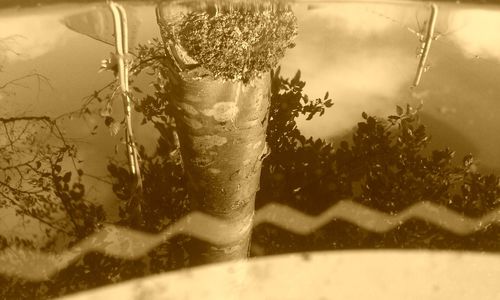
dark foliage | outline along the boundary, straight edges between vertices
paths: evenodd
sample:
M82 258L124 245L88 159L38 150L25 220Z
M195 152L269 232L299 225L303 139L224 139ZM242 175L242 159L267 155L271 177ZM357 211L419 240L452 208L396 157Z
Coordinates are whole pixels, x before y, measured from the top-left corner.
M419 123L418 110L408 106L404 109L398 105L395 115L382 119L362 113L362 118L352 136L352 143L341 141L338 148L334 150L333 145L321 140L306 139L297 128L295 118L304 114L309 120L317 111L321 115L331 103L327 93L324 98L311 102L301 93L305 83L300 80L300 72L291 80L280 78L278 73L274 77L270 120L267 139L271 152L264 165L258 205L273 201L281 201L310 213L319 213L340 199L351 198L366 205L388 213L395 213L415 203L426 200L447 206L469 216L481 216L500 205L500 193L499 178L494 175L483 175L476 172L472 154L463 158L463 164L457 166L452 163L454 152L449 149L435 150L429 155L423 154L430 141L424 125Z
M142 125L154 128L159 135L155 149L152 154L148 154L143 145L138 146L141 159L141 170L143 182L143 188L141 197L142 215L145 224L137 229L155 232L163 230L167 225L187 212L187 196L174 120L172 114L172 109L168 101L168 78L161 59L165 57L163 47L159 41L155 39L148 45L139 45L137 53L137 63L132 67L133 73L137 76L144 71L151 81L151 90L143 91L136 88L135 91L145 95L136 101L135 110L143 116ZM108 170L113 178L113 190L119 199L123 200L120 210L121 224L126 226L131 213L128 208L127 203L131 196L130 181L130 175L128 169L124 164L117 161L109 161Z
M101 206L93 203L85 198L85 187L82 180L83 171L79 166L82 162L78 159L76 146L69 144L59 129L57 121L46 117L34 117L27 116L0 120L0 125L4 130L2 134L8 137L8 143L0 146L0 207L13 208L17 216L24 218L26 222L38 222L43 226L46 237L50 242L45 245L44 249L51 249L53 243L62 235L70 244L86 236L94 231L105 218L104 212ZM16 238L8 243L26 246L32 244L29 240Z
M261 189L258 194L257 205L272 201L285 202L290 205L295 206L305 211L319 211L334 199L343 197L350 192L349 187L340 185L335 172L330 166L333 159L333 146L320 140L307 139L302 135L297 127L295 120L298 116L303 115L310 119L317 114L323 115L325 109L334 105L327 92L324 97L312 100L302 93L306 82L300 81L300 72L291 80L280 78L279 69L273 75L270 115L267 136L267 142L271 150L270 154L265 160L262 168L261 183Z
M284 229L268 224L258 226L254 231L252 239L252 256L260 256L302 252L317 251L364 249L444 249L466 251L483 251L496 252L500 251L500 246L497 241L500 236L500 229L497 224L470 235L459 236L437 226L421 220L410 220L394 229L382 234L363 229L351 223L340 220L333 220L322 228L307 236L294 234Z

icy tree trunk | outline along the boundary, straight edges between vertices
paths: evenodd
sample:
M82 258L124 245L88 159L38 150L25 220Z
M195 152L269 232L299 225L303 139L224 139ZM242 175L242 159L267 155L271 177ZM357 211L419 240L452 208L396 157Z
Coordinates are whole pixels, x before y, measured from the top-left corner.
M261 162L267 152L266 139L266 132L270 93L270 74L268 73L247 83L216 80L212 78L192 78L181 73L181 79L172 88L171 102L176 108L175 118L178 129L181 153L188 180L188 193L194 210L200 211L230 223L237 233L237 238L230 243L222 245L211 245L205 241L192 243L187 247L193 265L210 262L215 262L247 257L254 213L255 196L258 190L261 170ZM227 233L214 230L213 236L223 239Z

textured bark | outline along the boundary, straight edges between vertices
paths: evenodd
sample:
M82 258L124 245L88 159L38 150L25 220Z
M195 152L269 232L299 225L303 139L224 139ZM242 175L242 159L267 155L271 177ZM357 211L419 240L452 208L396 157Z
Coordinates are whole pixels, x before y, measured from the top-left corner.
M193 264L221 261L247 257L254 210L255 195L259 188L261 162L267 151L265 139L270 93L270 74L266 73L246 84L219 80L208 77L196 78L186 73L181 73L181 79L172 87L171 102L176 107L176 118L183 162L188 178L188 192L194 209L221 219L234 225L239 231L239 239L225 245L210 245L205 242L197 241L189 244L188 249ZM225 232L213 232L214 235L224 236Z

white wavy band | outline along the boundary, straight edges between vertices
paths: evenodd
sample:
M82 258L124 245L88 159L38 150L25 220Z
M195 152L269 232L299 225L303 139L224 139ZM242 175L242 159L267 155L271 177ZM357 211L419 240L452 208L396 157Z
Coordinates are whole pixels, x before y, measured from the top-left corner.
M122 227L110 225L86 238L72 248L60 253L49 253L18 248L9 247L0 252L0 274L19 277L32 281L40 281L47 280L55 274L68 266L73 262L87 253L95 251L118 258L131 260L142 257L155 247L177 235L183 234L218 245L229 244L238 240L242 231L250 230L248 226L252 222L245 222L241 225L227 222L199 212L192 212L167 228L159 234L153 234L141 232ZM500 223L500 208L494 210L480 218L472 218L466 217L445 207L429 202L420 202L404 210L397 214L391 215L375 210L349 200L342 200L320 214L316 216L307 215L299 211L282 204L271 203L257 211L254 218L253 227L265 223L273 224L296 234L307 235L336 219L342 219L372 232L383 233L401 225L408 220L416 218L431 223L458 235L467 235L486 228L495 223ZM213 232L220 232L224 234L213 235Z

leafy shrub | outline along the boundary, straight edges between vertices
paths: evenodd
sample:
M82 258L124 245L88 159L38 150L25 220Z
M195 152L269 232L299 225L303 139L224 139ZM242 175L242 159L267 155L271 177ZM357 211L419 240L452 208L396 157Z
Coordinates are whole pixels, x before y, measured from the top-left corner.
M277 72L273 77L271 109L267 140L272 152L264 163L261 184L262 188L257 199L259 205L269 201L284 201L309 213L319 213L339 199L352 197L357 201L374 208L390 213L395 213L417 202L426 200L447 206L470 216L478 216L486 213L500 204L500 188L498 176L477 174L472 154L465 156L461 165L453 165L454 151L448 148L432 151L430 155L424 154L431 140L424 125L419 122L419 108L397 106L395 114L383 119L362 113L362 121L358 123L352 136L352 143L341 141L337 150L330 144L323 140L306 139L298 129L294 119L301 115L306 115L308 120L317 113L322 114L332 103L327 94L324 98L311 101L302 93L305 83L300 78L300 72L291 80L282 79Z
M215 78L222 78L232 80L241 80L245 82L274 67L284 55L286 49L294 46L292 40L297 34L296 17L288 6L280 5L258 8L251 6L240 5L234 7L216 8L217 12L191 12L172 25L177 42L184 48L191 57L212 73Z

